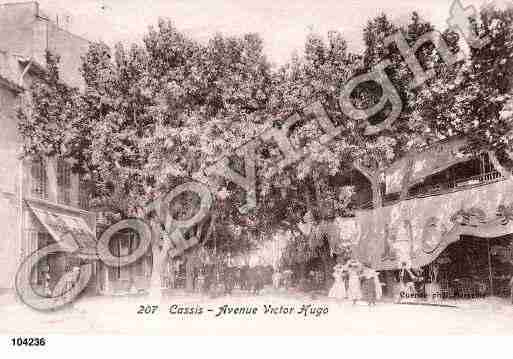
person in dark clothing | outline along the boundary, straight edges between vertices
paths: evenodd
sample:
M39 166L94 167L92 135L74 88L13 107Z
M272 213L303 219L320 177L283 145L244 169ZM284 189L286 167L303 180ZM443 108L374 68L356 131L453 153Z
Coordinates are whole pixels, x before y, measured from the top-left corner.
M240 289L243 290L250 290L249 283L249 271L250 269L248 265L245 265L241 267L240 272Z
M205 277L203 285L203 291L204 293L208 293L211 287L214 282L214 267L211 265L209 265L205 267Z
M231 295L233 290L235 286L235 268L230 267L226 267L224 272L225 274L225 294L227 295Z
M406 267L406 263L404 261L401 265L401 268L398 273L398 278L397 278L399 282L405 284L405 285L408 283L413 283L415 278L412 272Z
M513 305L513 276L512 276L509 282L510 292L511 302Z
M258 265L257 267L251 268L249 269L248 273L249 285L249 289L253 294L258 295L260 291L264 288L264 282L262 270Z
M423 271L420 267L416 269L412 269L412 274L414 275L413 282L415 292L418 296L422 298L425 297L425 285Z
M364 300L366 300L369 306L372 305L376 305L377 293L379 282L378 276L377 272L372 269L370 264L366 263L363 270L362 277L362 292Z
M403 297L414 297L416 292L415 291L414 283L417 278L411 271L407 266L407 265L404 261L401 265L401 269L399 271L398 278L400 293L399 291L398 301Z

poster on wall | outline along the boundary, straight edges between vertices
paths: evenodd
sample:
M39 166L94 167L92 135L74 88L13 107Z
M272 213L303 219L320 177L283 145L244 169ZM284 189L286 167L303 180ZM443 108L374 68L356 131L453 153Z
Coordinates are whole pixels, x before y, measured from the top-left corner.
M370 262L377 269L398 269L403 262L412 267L424 266L436 259L449 244L459 240L461 235L470 235L482 238L500 237L513 232L513 221L508 216L509 210L503 208L511 208L510 202L513 197L513 181L507 180L488 185L442 195L413 199L374 210L356 212L355 220L360 229L355 231L358 235L358 243L355 247L357 255L361 261Z

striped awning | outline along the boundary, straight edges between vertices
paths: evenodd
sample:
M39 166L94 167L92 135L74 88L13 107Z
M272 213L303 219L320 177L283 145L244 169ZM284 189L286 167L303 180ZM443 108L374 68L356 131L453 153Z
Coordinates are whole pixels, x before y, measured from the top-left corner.
M68 252L81 254L86 256L90 256L94 257L97 252L97 244L96 237L94 233L83 218L78 215L72 215L57 213L55 211L28 203L32 211L44 227L53 238L59 244Z

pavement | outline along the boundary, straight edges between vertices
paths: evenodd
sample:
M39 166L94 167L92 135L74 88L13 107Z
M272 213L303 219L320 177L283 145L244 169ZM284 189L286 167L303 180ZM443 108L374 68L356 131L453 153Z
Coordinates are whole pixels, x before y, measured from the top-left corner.
M11 297L0 296L0 334L46 335L53 334L92 335L111 334L134 335L357 335L375 334L380 335L513 335L513 307L508 300L500 298L485 298L444 302L450 306L428 305L424 302L398 304L388 301L379 303L373 308L364 303L354 305L348 301L336 302L324 296L285 292L267 291L257 297L238 292L232 295L214 298L181 292L174 292L165 297L135 296L110 297L106 296L89 297L78 300L71 308L45 313L35 311L17 302Z

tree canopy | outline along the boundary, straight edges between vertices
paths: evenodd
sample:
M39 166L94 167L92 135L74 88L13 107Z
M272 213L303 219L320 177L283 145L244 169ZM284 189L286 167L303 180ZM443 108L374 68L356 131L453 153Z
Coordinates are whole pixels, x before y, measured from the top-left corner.
M181 184L209 177L208 184L215 197L214 205L201 230L215 223L236 234L242 227L245 234L272 233L283 228L304 237L301 227L307 221L318 224L340 216L351 216L354 183L347 182L347 174L357 168L371 184L374 208L381 206L381 175L388 166L411 150L445 138L464 136L470 139L471 151L499 151L511 153L513 107L511 96L513 39L512 10L485 8L474 23L476 31L482 36L490 36L491 42L479 49L471 48L467 58L447 64L431 41L417 48L416 57L425 71L432 70L434 75L418 86L411 86L415 78L396 42L388 40L399 33L410 47L436 28L413 13L407 24L395 24L384 14L369 20L363 30L364 49L359 53L351 53L341 32L329 32L326 37L313 33L307 35L303 52L294 54L286 65L273 68L264 53L262 40L257 33L238 36L215 35L206 43L201 43L184 34L169 21L161 20L157 27L149 29L142 44L111 48L101 43L93 43L84 58L81 70L86 86L83 92L68 87L59 80L58 57L47 54L47 74L32 86L26 106L19 111L20 129L25 142L25 153L69 158L74 164L74 169L88 178L93 186L94 204L105 206L123 218L141 214L146 204ZM383 61L388 61L385 71L400 99L402 111L390 127L377 131L372 128L393 111L390 103L378 114L364 120L351 118L341 109L340 95L347 83L357 76L371 72ZM238 152L241 146L256 138L259 142L255 153L257 206L250 212L239 211L247 198L244 189L219 175L208 174L208 168L224 157L235 172L245 175L245 157ZM283 155L275 142L260 136L269 126L287 130L293 148L307 147L309 155L288 166L280 167ZM367 108L378 103L384 91L379 84L367 81L356 88L350 97L357 108ZM178 217L187 218L194 214L200 204L193 194L185 194L174 209ZM459 51L461 42L456 32L444 31L441 36L453 55ZM325 132L321 121L328 119L341 131L326 144L321 140Z

